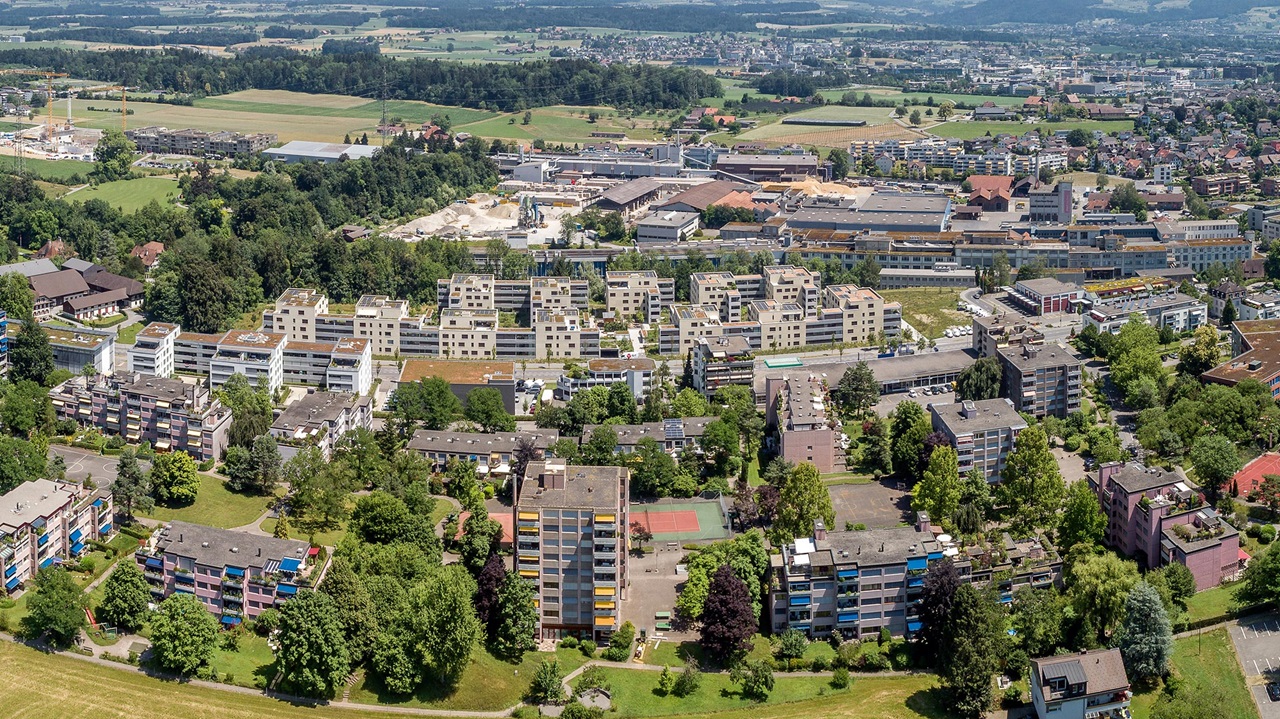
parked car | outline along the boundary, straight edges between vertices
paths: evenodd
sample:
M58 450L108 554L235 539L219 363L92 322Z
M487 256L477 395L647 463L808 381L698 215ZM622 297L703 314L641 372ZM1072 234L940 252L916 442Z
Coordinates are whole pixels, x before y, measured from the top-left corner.
M1271 682L1267 684L1267 693L1271 702L1280 702L1280 682Z

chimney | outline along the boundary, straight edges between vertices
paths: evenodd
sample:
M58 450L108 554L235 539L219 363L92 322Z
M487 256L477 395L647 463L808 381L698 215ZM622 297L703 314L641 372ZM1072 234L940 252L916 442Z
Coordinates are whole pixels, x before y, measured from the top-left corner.
M827 529L824 522L821 518L814 519L814 525L813 536L816 541L821 541L827 539Z
M931 533L931 520L927 512L923 511L917 512L916 528L918 532L927 533Z

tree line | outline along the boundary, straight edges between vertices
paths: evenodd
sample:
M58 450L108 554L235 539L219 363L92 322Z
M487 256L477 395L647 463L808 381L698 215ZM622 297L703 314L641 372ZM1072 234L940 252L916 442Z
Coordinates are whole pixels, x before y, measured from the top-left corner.
M251 47L233 57L220 57L190 50L85 52L47 48L0 51L0 64L55 68L76 77L115 82L149 91L177 92L201 96L225 94L247 89L281 89L309 93L325 93L373 97L385 90L390 99L415 100L508 112L550 105L608 105L621 108L683 108L703 97L722 95L720 82L705 73L687 68L598 63L573 59L540 60L506 64L471 64L426 59L394 60L375 54L304 54L284 48Z

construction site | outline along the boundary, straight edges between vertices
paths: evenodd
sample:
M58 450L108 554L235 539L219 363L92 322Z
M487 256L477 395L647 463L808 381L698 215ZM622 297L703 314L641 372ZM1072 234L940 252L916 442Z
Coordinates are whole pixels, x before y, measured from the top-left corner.
M105 104L112 105L118 101L121 129L126 130L128 114L126 88L118 85L86 84L54 87L54 78L67 78L66 73L26 69L0 69L0 74L16 78L35 77L43 79L43 87L32 87L32 82L18 82L0 86L4 115L39 122L29 127L0 134L0 153L15 157L20 172L24 159L92 161L94 149L104 134L104 130L76 127L72 115L72 101L78 98L103 98ZM65 120L60 117L60 106L65 98ZM117 97L104 93L119 93ZM42 102L44 107L35 107Z

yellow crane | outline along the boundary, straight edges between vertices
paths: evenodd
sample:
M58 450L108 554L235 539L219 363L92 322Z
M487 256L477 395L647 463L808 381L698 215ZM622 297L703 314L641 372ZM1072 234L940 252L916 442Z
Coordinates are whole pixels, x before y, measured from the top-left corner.
M124 133L127 129L127 87L119 85L106 85L79 89L77 94L82 93L121 91L121 129Z
M12 68L8 69L0 69L0 75L32 75L44 77L46 81L48 115L47 122L47 140L52 141L54 129L53 100L53 91L52 80L56 77L68 77L69 74L37 69Z

